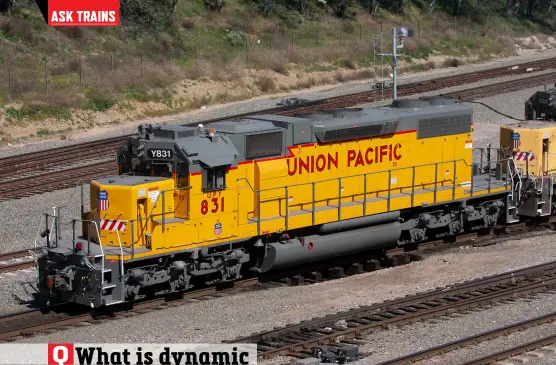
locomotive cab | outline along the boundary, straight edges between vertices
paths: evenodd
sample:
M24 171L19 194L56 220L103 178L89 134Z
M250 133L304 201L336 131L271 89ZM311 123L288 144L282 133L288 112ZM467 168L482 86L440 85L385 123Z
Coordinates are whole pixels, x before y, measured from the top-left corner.
M226 174L238 153L226 135L215 134L214 129L175 126L140 126L138 137L132 137L121 147L117 157L119 176L99 179L91 182L91 211L88 216L98 221L101 239L95 242L105 245L130 247L156 250L187 246L198 239L195 227L191 227L191 232L186 236L174 229L176 224L189 225L192 218L207 214L200 199L205 196L222 198L230 194L226 189ZM190 184L191 176L202 175L202 187L192 191ZM191 212L192 202L201 206L200 212Z

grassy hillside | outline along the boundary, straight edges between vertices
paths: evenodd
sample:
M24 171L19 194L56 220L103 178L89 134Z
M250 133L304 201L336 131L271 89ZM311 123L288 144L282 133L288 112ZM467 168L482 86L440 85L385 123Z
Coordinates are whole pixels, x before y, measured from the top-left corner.
M455 19L449 14L449 5L438 1L433 12L427 12L428 2L406 3L404 16L394 15L381 7L370 17L365 3L351 3L343 19L334 15L334 3L327 4L324 0L301 2L295 7L279 1L224 0L221 13L215 12L213 0L180 0L174 10L170 1L140 0L122 0L123 26L118 28L48 28L33 1L21 0L12 11L11 17L0 16L0 104L3 109L3 143L24 138L58 135L64 137L73 130L109 123L120 123L127 119L173 113L213 103L238 100L266 93L296 90L322 84L388 75L389 68L373 68L373 36L383 31L384 52L390 51L392 26L406 25L415 28L415 37L406 41L403 71L417 71L515 53L515 37L549 32L543 21L535 22L500 15L502 9L489 9L487 14L468 4ZM539 47L538 43L530 43L528 47Z

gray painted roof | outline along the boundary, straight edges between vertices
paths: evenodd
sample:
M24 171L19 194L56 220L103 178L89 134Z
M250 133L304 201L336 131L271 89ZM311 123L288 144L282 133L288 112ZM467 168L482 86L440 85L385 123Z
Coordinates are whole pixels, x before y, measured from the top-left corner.
M199 171L201 163L211 167L230 165L234 166L241 161L252 158L256 159L286 155L288 146L318 142L331 142L388 135L401 131L417 130L417 138L426 138L468 132L472 121L473 108L456 100L438 97L415 99L398 99L389 106L376 108L353 108L331 109L318 112L302 114L295 117L276 115L257 115L238 121L226 121L216 122L202 128L167 125L156 127L155 136L150 135L150 140L143 139L148 148L173 148L178 158L189 160L190 172ZM213 128L217 131L213 138L207 135L209 128Z
M140 176L134 176L122 175L120 176L112 176L95 179L99 184L105 185L128 186L132 186L141 184L149 182L155 182L165 180L168 178L164 177Z
M238 154L237 150L229 138L229 137L221 135L217 135L211 138L196 137L179 139L176 143L187 155L192 161L197 160L211 167L227 165L231 165Z
M244 119L237 122L229 121L216 122L211 124L210 127L224 133L237 134L249 132L264 131L276 130L277 128L270 122L268 122L250 119Z
M553 127L551 128L556 128L556 123L551 123L543 121L519 121L521 122L509 123L504 124L505 126L513 128L520 128L537 129L548 128Z

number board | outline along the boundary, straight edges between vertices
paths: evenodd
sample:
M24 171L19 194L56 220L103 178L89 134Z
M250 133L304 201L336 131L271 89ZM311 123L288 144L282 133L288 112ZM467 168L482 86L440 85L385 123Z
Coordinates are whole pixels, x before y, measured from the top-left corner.
M164 159L173 157L173 150L169 149L149 149L147 152L149 158L156 159L162 158Z

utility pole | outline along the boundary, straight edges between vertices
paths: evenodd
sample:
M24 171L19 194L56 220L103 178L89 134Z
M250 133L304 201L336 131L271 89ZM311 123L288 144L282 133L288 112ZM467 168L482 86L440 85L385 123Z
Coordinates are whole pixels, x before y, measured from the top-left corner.
M393 59L392 63L393 73L393 100L397 100L397 46L397 39L396 28L393 28L392 33L392 53Z
M397 29L393 27L392 32L392 53L388 54L377 54L382 57L387 56L391 56L393 60L391 65L393 70L392 79L393 83L392 88L393 86L393 100L397 99L397 48L403 48L403 40L407 37L413 37L413 30L409 28L400 28L400 35L398 35ZM401 40L400 45L397 44L398 38Z

